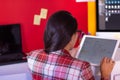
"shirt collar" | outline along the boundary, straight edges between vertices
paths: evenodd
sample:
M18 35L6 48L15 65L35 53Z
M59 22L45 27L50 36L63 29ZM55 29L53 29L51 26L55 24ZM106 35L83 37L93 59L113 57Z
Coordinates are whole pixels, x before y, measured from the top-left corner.
M66 50L64 49L60 50L58 50L50 53L54 54L63 55L71 57L70 53Z

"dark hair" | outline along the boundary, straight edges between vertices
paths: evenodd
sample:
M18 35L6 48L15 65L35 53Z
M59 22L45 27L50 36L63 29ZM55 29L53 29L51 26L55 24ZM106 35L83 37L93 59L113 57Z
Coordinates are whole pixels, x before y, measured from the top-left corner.
M68 44L71 39L72 35L77 31L77 22L76 20L69 12L65 11L59 11L55 13L51 16L50 17L48 20L44 34L44 38L45 50L47 53L58 50L63 49L64 49L64 47Z

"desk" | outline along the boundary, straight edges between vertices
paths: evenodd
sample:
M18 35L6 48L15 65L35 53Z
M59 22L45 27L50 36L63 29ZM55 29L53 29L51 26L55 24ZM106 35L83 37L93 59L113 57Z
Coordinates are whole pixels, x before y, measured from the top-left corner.
M6 65L0 66L0 80L32 80L32 78L27 65L27 62L22 62L24 63L19 63Z
M114 68L111 75L111 80L120 80L120 61L116 61Z

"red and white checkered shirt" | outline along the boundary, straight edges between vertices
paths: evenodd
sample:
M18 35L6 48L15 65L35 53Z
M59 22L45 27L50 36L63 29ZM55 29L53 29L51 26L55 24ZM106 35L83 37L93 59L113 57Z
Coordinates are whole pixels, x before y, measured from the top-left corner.
M43 50L37 50L30 52L28 58L28 64L29 68L32 72L33 80L95 80L93 75L92 72L90 65L88 62L82 61L72 57L71 56L66 50L61 50L54 52L50 52L52 53L48 54Z

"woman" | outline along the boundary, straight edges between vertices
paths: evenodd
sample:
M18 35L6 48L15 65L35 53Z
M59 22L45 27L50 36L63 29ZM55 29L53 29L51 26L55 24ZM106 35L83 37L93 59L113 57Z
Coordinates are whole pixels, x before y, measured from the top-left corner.
M90 64L87 62L74 58L74 54L76 53L77 49L78 48L74 49L74 46L76 42L78 36L77 33L77 22L76 20L69 12L65 11L58 11L51 16L48 21L46 27L44 34L44 40L45 48L43 49L33 51L29 53L28 58L28 65L30 69L32 72L33 80L95 80L93 75L92 72ZM114 65L114 61L108 58L104 58L101 63L101 79L104 80L109 80L110 74Z

